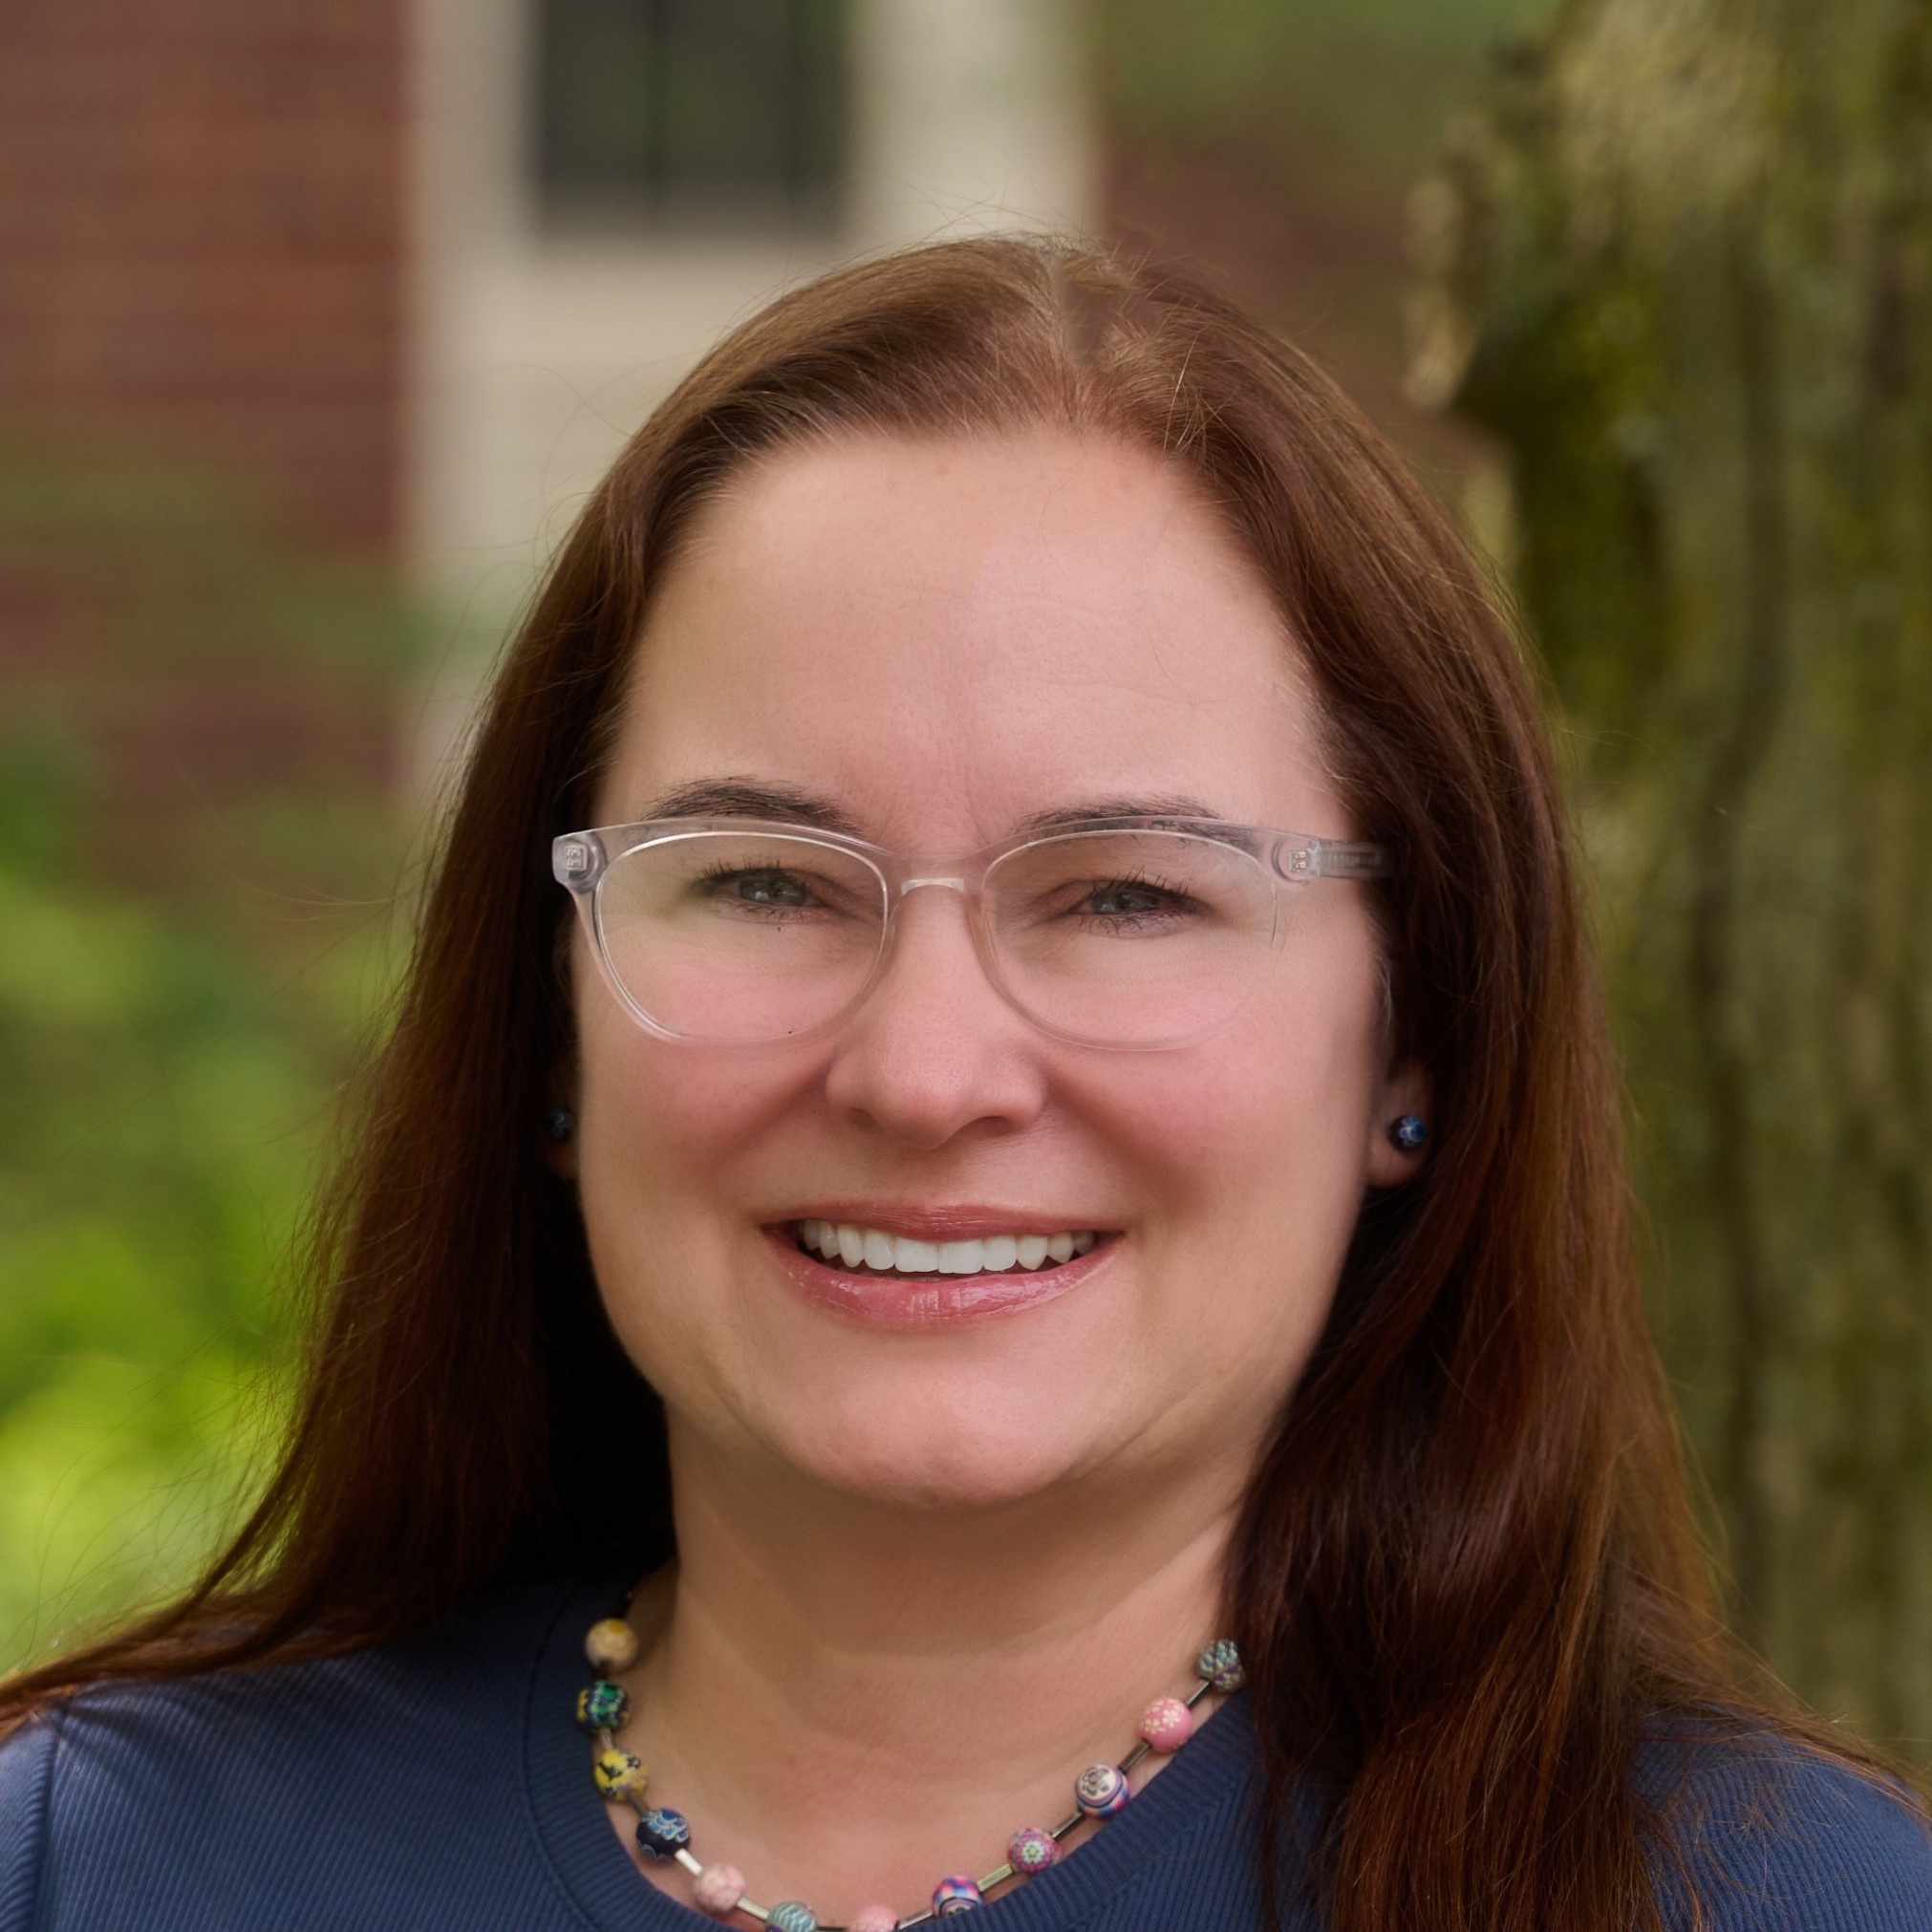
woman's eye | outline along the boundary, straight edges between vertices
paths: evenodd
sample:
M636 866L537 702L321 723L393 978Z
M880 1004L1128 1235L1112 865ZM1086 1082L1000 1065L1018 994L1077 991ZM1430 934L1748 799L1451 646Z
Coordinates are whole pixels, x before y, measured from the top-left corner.
M777 870L734 873L719 881L715 889L718 894L746 903L776 908L803 908L810 902L810 893L805 882L794 874Z
M1185 903L1178 895L1159 887L1128 881L1115 881L1090 887L1078 909L1087 916L1102 918L1138 918L1185 911Z

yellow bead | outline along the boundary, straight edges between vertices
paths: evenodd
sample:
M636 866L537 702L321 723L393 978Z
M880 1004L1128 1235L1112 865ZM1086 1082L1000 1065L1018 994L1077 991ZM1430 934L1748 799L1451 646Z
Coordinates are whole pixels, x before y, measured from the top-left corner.
M640 1650L639 1641L633 1629L623 1619L612 1618L595 1622L586 1635L585 1651L590 1665L601 1671L614 1672L626 1670L636 1661Z
M613 1749L598 1754L593 1763L593 1776L599 1794L610 1799L622 1799L642 1794L648 1782L648 1774L642 1762L632 1753Z

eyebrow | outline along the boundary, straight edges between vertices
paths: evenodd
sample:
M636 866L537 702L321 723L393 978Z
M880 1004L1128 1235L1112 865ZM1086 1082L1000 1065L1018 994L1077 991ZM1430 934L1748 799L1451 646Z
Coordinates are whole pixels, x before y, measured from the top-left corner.
M676 787L653 800L640 813L638 823L665 818L746 818L784 821L860 839L865 836L855 820L834 803L805 789L778 783L759 783L737 779L700 780Z
M796 785L727 778L691 782L663 793L645 805L637 823L665 818L747 818L784 821L863 840L868 836L853 817L829 799ZM1222 815L1197 798L1165 794L1148 796L1111 795L1093 798L1030 814L1017 823L1014 832L1044 834L1117 818L1181 819L1224 822Z
M1077 828L1090 823L1117 818L1181 819L1221 822L1224 816L1204 803L1186 795L1102 797L1035 813L1021 820L1015 829L1020 832L1044 832Z

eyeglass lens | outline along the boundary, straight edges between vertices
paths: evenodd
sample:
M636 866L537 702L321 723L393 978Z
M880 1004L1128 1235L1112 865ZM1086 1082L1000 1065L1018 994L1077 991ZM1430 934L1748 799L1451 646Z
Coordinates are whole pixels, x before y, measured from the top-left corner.
M993 968L1011 1000L1044 1025L1073 1037L1121 1045L1191 1039L1226 1020L1245 999L1275 935L1276 899L1269 876L1253 854L1210 838L1159 830L1080 832L1039 840L1003 856L987 871L983 905ZM600 940L612 971L635 1007L667 1031L691 1038L741 1041L782 1039L826 1024L859 998L874 974L885 944L890 893L885 877L863 857L805 837L718 830L664 837L615 856L600 883L596 909Z

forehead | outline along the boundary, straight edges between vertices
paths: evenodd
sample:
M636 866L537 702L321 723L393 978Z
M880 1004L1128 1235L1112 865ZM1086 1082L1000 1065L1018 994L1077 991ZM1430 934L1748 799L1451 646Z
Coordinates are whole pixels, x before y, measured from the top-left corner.
M1340 830L1308 677L1267 588L1194 482L1174 465L1114 440L1046 432L997 438L853 440L787 450L750 468L698 513L653 598L601 801L603 823L642 816L668 791L721 780L789 786L834 800L857 830L885 844L963 848L1003 836L1021 820L1083 798L1191 798L1225 817L1315 831Z

